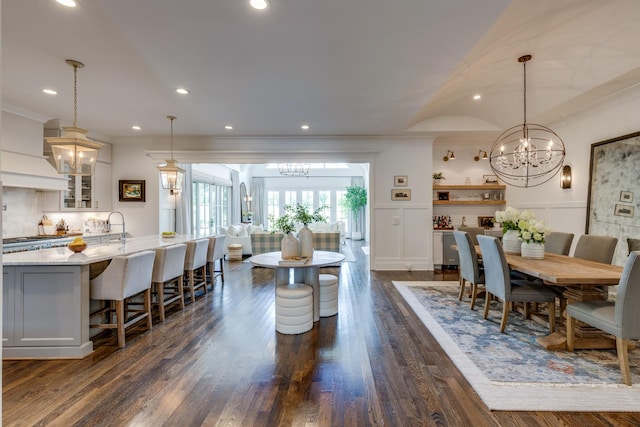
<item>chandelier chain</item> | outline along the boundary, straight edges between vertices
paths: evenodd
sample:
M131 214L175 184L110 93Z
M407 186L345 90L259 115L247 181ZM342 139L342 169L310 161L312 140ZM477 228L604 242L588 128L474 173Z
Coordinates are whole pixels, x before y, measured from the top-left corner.
M74 112L74 116L73 127L77 127L77 69L77 65L74 65Z

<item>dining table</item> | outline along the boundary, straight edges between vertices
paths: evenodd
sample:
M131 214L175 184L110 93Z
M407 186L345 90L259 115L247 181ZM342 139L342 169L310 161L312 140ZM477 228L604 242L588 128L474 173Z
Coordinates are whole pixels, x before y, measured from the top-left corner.
M293 279L295 283L305 283L313 288L313 318L315 323L320 320L320 299L319 294L320 290L319 275L320 267L332 266L338 264L345 259L344 255L338 252L314 250L313 256L309 258L291 259L283 259L281 251L263 253L252 256L247 260L251 263L257 266L275 269L275 287L290 284L290 272L293 268Z
M547 285L562 288L561 296L566 304L583 301L598 300L606 300L608 296L608 287L618 285L623 270L622 266L607 264L564 255L545 252L543 259L536 259L524 258L519 254L505 253L505 258L510 269L526 274L540 280ZM615 348L615 341L599 330L581 322L577 322L576 329L576 349L592 349ZM560 324L555 333L537 338L537 342L548 350L566 350L566 332L561 324L565 313L560 312ZM476 245L476 252L481 256L480 247Z

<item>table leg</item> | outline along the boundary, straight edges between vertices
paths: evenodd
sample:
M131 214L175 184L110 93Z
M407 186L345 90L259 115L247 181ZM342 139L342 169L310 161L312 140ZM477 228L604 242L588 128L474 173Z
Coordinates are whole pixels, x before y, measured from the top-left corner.
M275 281L276 287L289 284L289 267L279 267L275 269Z

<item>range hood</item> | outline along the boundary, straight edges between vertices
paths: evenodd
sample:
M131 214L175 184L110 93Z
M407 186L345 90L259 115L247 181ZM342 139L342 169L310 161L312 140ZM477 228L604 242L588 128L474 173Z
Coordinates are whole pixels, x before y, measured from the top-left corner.
M44 156L37 156L7 151L2 150L0 154L0 165L2 184L5 187L12 187L29 188L48 191L59 191L68 189L68 185L66 177L57 173L55 169Z

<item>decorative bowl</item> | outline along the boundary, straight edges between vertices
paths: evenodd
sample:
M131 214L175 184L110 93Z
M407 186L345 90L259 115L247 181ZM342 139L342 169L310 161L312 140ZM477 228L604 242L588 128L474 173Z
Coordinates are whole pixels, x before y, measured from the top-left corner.
M73 251L71 252L79 253L83 251L87 248L87 244L84 244L80 245L69 245L67 246L69 250Z

